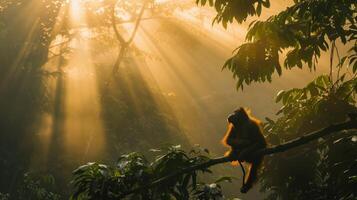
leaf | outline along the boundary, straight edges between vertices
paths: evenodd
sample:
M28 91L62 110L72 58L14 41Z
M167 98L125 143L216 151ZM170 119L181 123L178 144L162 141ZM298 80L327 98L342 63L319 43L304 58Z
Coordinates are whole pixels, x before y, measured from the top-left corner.
M357 71L357 61L355 62L354 63L352 69L353 73L356 73Z
M259 17L261 14L262 8L262 4L260 3L257 4L256 12Z
M267 8L271 7L270 6L270 1L268 0L264 1L262 1L263 6Z
M205 151L208 155L210 153L208 149L206 148L204 148L204 153Z
M191 177L191 174L187 174L184 178L182 183L182 187L187 188L189 182Z
M265 119L269 124L274 125L275 124L274 120L271 119L267 117Z
M350 176L349 178L349 182L353 183L357 183L357 176Z
M217 183L223 182L227 182L232 183L232 182L234 178L232 177L225 176L221 177L214 182L214 183L218 184Z
M174 150L178 150L181 149L181 145L174 145L176 146L172 146L172 147Z
M197 176L196 172L193 172L192 175L192 183L194 190L196 188L197 184Z
M163 150L157 149L151 149L148 151L155 152L161 152Z
M310 93L312 97L315 96L317 96L319 94L319 90L318 89L314 83L310 83L310 85L309 83L307 87L306 87Z
M275 102L277 103L281 101L282 97L285 95L285 91L284 90L280 90L277 95L276 98Z

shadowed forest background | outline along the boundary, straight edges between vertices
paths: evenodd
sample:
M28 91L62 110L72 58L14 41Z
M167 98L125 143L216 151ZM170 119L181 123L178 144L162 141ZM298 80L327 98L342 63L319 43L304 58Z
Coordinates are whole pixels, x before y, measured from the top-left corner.
M222 156L227 149L220 142L226 130L228 114L240 106L250 108L254 116L266 123L265 129L277 134L266 133L269 143L277 145L307 133L347 119L347 114L356 111L355 96L357 82L355 68L349 67L341 69L346 59L340 64L344 54L348 55L348 50L356 46L356 25L354 31L354 39L344 42L337 38L332 47L338 49L338 55L327 50L317 57L318 66L311 67L304 59L303 66L283 68L281 77L274 72L271 82L254 83L246 82L242 91L232 68L221 69L238 45L244 44L249 24L259 17L254 15L242 23L230 22L226 28L219 23L212 23L217 13L211 6L200 6L194 1L179 1L151 0L147 1L73 0L66 1L42 0L0 0L0 199L67 199L73 193L72 170L91 161L114 165L119 156L133 152L140 152L152 159L157 149L180 144L182 149L208 148L211 157ZM238 197L244 199L320 199L313 197L324 195L321 199L338 199L343 192L343 199L356 199L356 191L352 192L357 180L356 150L356 131L344 131L343 138L336 136L294 149L290 152L269 156L262 174L262 182L246 195L238 193L242 176L239 168L226 164L213 167L214 174L201 179L210 182L223 176L234 176L233 182L221 183L226 198ZM312 81L335 84L331 76L336 80L336 87L350 81L343 92L339 93L323 110L312 113L302 110L303 105L297 106L304 117L288 115L280 107L297 102L310 101L292 99L283 101L275 98L279 91L305 87ZM270 8L264 8L259 20L265 20L293 5L293 1L276 0L272 2ZM337 170L328 168L337 163L343 167ZM329 65L341 65L332 71ZM319 75L329 75L331 79L325 79ZM342 184L338 191L329 191ZM336 175L346 179L336 180ZM357 5L351 1L352 9ZM352 24L356 21L356 12ZM332 170L338 174L329 174ZM281 54L288 54L285 49Z

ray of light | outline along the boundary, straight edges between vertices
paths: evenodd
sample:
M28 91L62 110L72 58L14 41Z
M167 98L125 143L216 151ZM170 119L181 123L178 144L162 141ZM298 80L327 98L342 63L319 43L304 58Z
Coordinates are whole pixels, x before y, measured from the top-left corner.
M70 12L71 22L73 26L80 25L80 24L85 22L84 17L83 8L82 10L81 0L70 0Z
M56 78L49 76L42 76L42 83L46 86L47 90L46 95L48 97L47 101L51 102L50 99L53 98L53 102L54 106L53 112L49 111L42 113L38 120L33 123L37 125L37 129L35 137L35 149L31 156L30 168L35 169L39 169L44 170L48 169L48 164L53 156L53 153L57 153L56 151L58 150L57 145L58 138L56 138L59 127L60 113L61 115L60 104L63 90L62 89L62 84L63 80L62 76ZM63 42L69 39L62 36L57 36L51 43L50 52L48 56L49 58L53 55L50 54L60 54L67 45ZM58 16L55 17L56 21L51 34L54 34L59 31L62 27L68 5L67 3L62 3L60 9L59 7ZM61 72L62 62L57 56L57 59L50 60L41 68L45 71L52 72Z
M122 67L137 67L148 87L158 87L162 95L151 94L150 98L154 99L159 109L165 110L167 106L171 107L180 126L192 143L200 143L206 145L220 137L224 131L218 128L217 124L225 124L224 116L238 105L249 106L261 111L261 115L274 112L274 106L266 106L266 99L273 99L277 87L286 86L286 79L277 82L273 85L255 85L248 88L249 92L244 94L235 92L235 82L228 71L221 72L220 67L225 60L230 56L232 50L244 41L247 25L230 25L227 31L218 25L212 27L211 23L214 13L210 10L194 8L186 11L176 10L174 14L178 21L172 20L164 21L160 20L148 21L143 22L134 42L137 47L158 57L159 59L150 59L134 58L131 62L123 63ZM88 40L77 40L70 45L76 50L64 70L66 75L63 81L63 109L64 121L59 133L64 135L64 149L67 154L76 154L77 158L82 157L99 155L105 151L106 140L103 128L97 88L97 80L90 54ZM132 80L130 69L121 80L129 97L135 113L139 116L145 116L142 92L135 90L136 80ZM78 0L71 0L72 24L85 24L86 22ZM130 33L133 28L133 24L123 24L124 32ZM48 124L56 123L50 117L46 116L42 120ZM307 76L291 74L297 82ZM82 37L91 33L83 29L77 35ZM204 12L200 19L197 16L200 12ZM126 57L137 57L129 53ZM206 124L199 127L198 124ZM41 130L47 130L46 126Z
M65 150L69 154L77 153L78 157L84 160L88 158L92 158L103 153L105 146L105 142L104 133L101 116L100 100L97 88L96 77L94 66L89 50L89 41L85 39L88 34L88 30L84 29L78 32L78 39L74 40L71 46L74 50L73 54L64 70L66 78L65 79L65 93L64 108L65 122L64 120ZM71 0L71 12L73 23L87 23L80 4L80 0Z
M52 49L54 53L58 54L66 48L71 48L72 52L67 58L67 64L64 64L63 59L57 59L48 63L45 70L58 72L63 74L55 78L47 78L47 83L50 95L53 100L53 109L52 113L45 113L42 117L38 135L40 144L39 153L34 158L34 163L45 163L52 164L60 161L65 166L72 166L68 163L74 163L84 162L104 157L105 147L105 140L101 114L100 100L97 88L97 80L93 62L90 52L89 46L89 38L91 34L86 28L75 29L74 38L70 42L63 45L55 45L63 42L69 38L58 37L53 41L54 49ZM75 28L79 24L84 25L87 23L79 0L72 0L70 3L70 12L71 26Z
M65 89L66 92L64 106L65 104L65 148L69 153L73 152L77 152L84 158L87 156L91 157L102 153L105 145L103 128L101 120L101 112L99 99L99 95L97 89L96 76L93 64L89 58L91 57L88 51L80 51L76 52L71 59L65 69L66 78ZM88 44L81 44L78 40L78 43L74 44L77 48L88 49Z
M20 23L23 27L24 34L25 38L24 37L23 43L19 52L17 56L12 63L12 64L6 75L5 75L3 80L0 80L0 91L9 86L9 84L16 84L21 85L25 82L25 78L22 77L21 80L16 80L16 77L18 77L19 73L23 73L20 75L24 75L22 66L23 66L23 59L29 52L32 47L32 43L36 35L34 34L38 28L39 23L39 19L32 17L26 18L25 16L31 12L35 13L39 10L39 6L36 1L30 1L25 7L21 9L24 15L20 15L12 19L11 24L9 28L10 30L16 26ZM15 81L19 81L18 83ZM18 35L21 36L21 34Z
M287 72L285 77L277 80L271 84L254 84L246 88L244 93L235 91L235 82L232 78L232 74L228 71L220 72L220 67L231 54L232 50L244 41L248 23L241 25L232 25L226 30L217 25L212 28L211 21L212 17L203 20L197 19L195 10L187 12L180 10L174 12L178 21L173 20L162 24L163 20L149 21L144 23L135 39L135 43L139 48L156 55L160 59L147 59L146 67L141 68L143 75L150 75L154 80L148 84L155 84L160 89L166 100L173 109L178 121L192 143L210 144L210 141L218 141L224 131L218 128L217 124L224 124L226 115L239 105L251 107L259 111L257 115L263 117L268 116L280 106L267 100L273 100L275 95L279 88L301 85L314 76L304 71ZM288 4L279 1L268 14L275 14ZM285 84L289 79L297 81L290 84ZM206 124L198 127L198 124ZM221 121L213 121L221 119ZM209 139L211 137L216 139Z
M41 29L40 18L43 11L43 4L37 1L31 1L24 3L25 7L21 9L21 15L16 16L10 26L22 26L23 32L25 35L21 49L9 70L8 70L4 80L0 81L0 91L7 87L11 88L16 95L12 100L13 104L17 105L13 111L14 113L23 112L22 108L28 106L32 106L31 102L24 102L22 98L24 98L24 93L28 92L37 94L37 96L32 98L43 99L42 95L43 87L46 80L43 80L39 73L42 66L33 66L31 55L30 53L34 53L34 47L39 44L38 35ZM22 136L22 140L19 139L20 143L20 148L24 148L29 150L29 167L39 164L45 164L50 141L51 139L51 129L53 121L52 115L46 113L40 116L41 113L40 108L36 107L37 110L33 110L31 122L25 127L26 131L30 131L31 133L28 137ZM50 16L55 18L58 16ZM29 108L26 110L30 110L33 108ZM35 132L35 136L31 134Z

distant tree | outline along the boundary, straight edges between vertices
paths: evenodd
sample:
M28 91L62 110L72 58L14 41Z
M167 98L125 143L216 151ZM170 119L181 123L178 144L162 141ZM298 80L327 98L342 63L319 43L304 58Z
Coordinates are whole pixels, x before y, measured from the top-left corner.
M139 26L142 21L145 11L152 8L154 5L154 1L150 0L134 1L130 1L126 0L122 1L114 0L104 0L106 1L99 2L93 1L81 2L81 6L85 9L86 14L88 17L88 27L91 28L96 29L96 31L102 31L99 29L111 29L110 34L115 39L115 43L118 48L118 53L114 64L113 65L113 74L117 73L119 67L121 63L124 59L137 33ZM122 31L120 25L130 23L134 24L134 27L132 31ZM131 32L126 34L125 32ZM128 34L128 37L124 36ZM109 40L106 37L105 40Z
M110 41L112 46L114 45L117 50L116 58L113 64L112 75L116 74L122 62L127 58L130 51L138 50L133 43L138 31L139 27L143 22L145 20L155 19L172 16L172 11L181 6L188 5L184 2L178 2L174 3L170 1L166 2L159 2L152 0L139 0L135 1L127 0L105 0L100 2L96 1L84 1L80 3L85 10L88 21L87 27L97 32L106 34L106 36L102 42L106 42ZM133 30L128 30L122 27L126 24L133 24ZM112 37L115 40L107 40Z
M43 70L43 66L48 60L50 54L52 42L57 35L68 35L65 18L61 21L57 20L58 16L63 16L66 10L62 6L63 1L47 0L40 1L24 0L2 0L0 3L0 97L0 127L1 131L0 138L0 176L0 186L2 190L8 192L12 189L11 187L18 184L20 180L18 174L21 174L27 166L29 157L25 154L32 150L32 147L26 145L21 141L32 141L34 132L33 124L36 120L41 112L48 109L46 98L46 88L42 78L46 74Z
M47 60L51 44L57 35L68 35L68 21L66 21L66 14L65 3L61 1L51 0L38 1L15 0L6 0L0 2L0 50L1 48L0 55L2 75L6 75L7 70L12 66L23 66L24 69L29 70L32 68L36 69L41 68L43 64L48 61ZM19 13L23 13L23 15L19 15Z

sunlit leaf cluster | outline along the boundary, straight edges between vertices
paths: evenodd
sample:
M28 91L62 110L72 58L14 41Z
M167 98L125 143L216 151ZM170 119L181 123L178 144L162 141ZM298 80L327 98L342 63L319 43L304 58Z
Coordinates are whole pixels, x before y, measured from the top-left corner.
M266 127L268 132L274 132L271 134L288 133L293 133L293 137L298 133L302 134L301 130L308 131L305 124L310 124L309 126L316 124L317 123L313 121L315 117L317 121L322 120L313 116L326 116L327 120L322 123L317 124L318 127L323 127L323 123L327 125L333 123L338 119L345 119L348 112L352 112L354 109L354 104L356 103L357 83L357 78L352 78L349 80L344 80L344 75L335 82L331 82L329 75L321 75L311 82L302 88L295 88L285 91L280 91L277 95L276 102L282 104L282 106L276 114L281 116L278 121L278 123L284 126L277 126L276 122L268 118L268 124ZM329 117L332 109L334 112L334 117ZM282 134L278 136L281 138Z
M210 6L214 7L217 12L217 14L213 22L220 23L226 28L228 24L233 22L235 19L239 24L246 20L250 16L256 16L254 15L260 16L263 7L268 8L270 7L270 0L253 0L249 1L243 0L196 0L196 3L203 6L208 3Z
M134 152L120 157L115 167L96 163L89 163L80 167L74 171L74 176L73 183L75 192L71 199L116 199L120 198L129 199L206 199L217 200L223 197L221 189L218 182L225 181L230 181L229 177L220 178L217 183L209 184L205 184L199 181L197 176L199 172L205 172L212 173L209 169L205 168L174 176L158 184L149 186L156 180L169 175L178 170L202 163L209 159L203 150L197 149L188 153L180 149L180 146L172 146L165 150L154 149L150 151L161 153L149 162L146 157L141 154ZM126 193L142 186L142 189L126 196Z
M351 43L355 46L357 33L356 26L356 3L352 0L317 0L315 1L295 1L295 4L276 15L272 16L265 21L261 21L257 20L250 24L248 32L246 36L247 43L243 44L237 48L233 57L226 62L223 67L229 69L237 80L237 86L242 88L244 84L249 84L253 82L260 82L271 81L272 74L276 72L281 76L282 70L280 57L283 53L287 55L284 60L284 67L290 69L296 67L302 68L306 63L310 69L315 69L318 59L324 51L334 48L330 43L338 41L344 44ZM260 4L254 1L245 1L245 4L240 1L211 1L212 6L215 6L218 11L216 21L224 23L232 22L235 17L239 23L249 15L259 15L258 9L254 10L254 3ZM355 55L355 48L353 48L350 53ZM247 8L246 4L250 4L250 9L243 10ZM261 4L266 5L267 3L260 2ZM205 4L206 0L200 3ZM238 11L234 9L243 9Z

